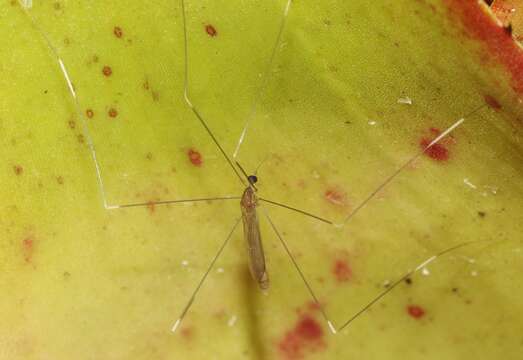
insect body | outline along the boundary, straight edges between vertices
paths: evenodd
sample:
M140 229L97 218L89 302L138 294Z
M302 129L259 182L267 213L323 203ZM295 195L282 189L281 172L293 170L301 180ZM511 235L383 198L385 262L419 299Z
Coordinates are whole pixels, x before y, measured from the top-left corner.
M247 243L247 247L249 266L250 271L253 278L258 284L263 291L269 287L269 280L265 263L265 257L263 249L257 212L258 199L256 194L256 190L253 185L258 179L252 175L248 177L249 185L243 193L240 204L241 208L244 233L244 237Z

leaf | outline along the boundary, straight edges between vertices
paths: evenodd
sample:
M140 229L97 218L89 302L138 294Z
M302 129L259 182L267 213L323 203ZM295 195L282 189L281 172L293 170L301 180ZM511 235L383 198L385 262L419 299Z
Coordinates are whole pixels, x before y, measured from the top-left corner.
M393 281L443 249L474 240L484 241L442 256L405 281L336 336L332 336L269 223L259 214L272 287L265 296L249 277L241 232L236 230L176 335L169 332L212 258L241 213L235 200L159 206L161 200L241 195L242 185L184 99L185 58L183 17L180 3L36 2L27 14L16 4L2 8L2 104L0 114L5 165L3 194L2 289L9 295L1 300L3 352L5 359L133 358L287 358L462 358L463 352L474 358L514 357L521 352L522 311L520 301L522 183L521 178L521 51L476 1L413 1L293 3L284 18L285 3L186 1L188 97L228 155L234 152L246 120L251 119L236 159L251 173L259 166L259 195L340 223L365 203L340 229L287 209L262 204L299 263L330 319L339 327ZM146 207L105 210L88 141L93 138L108 204L147 203ZM77 109L56 58L42 35L47 37L66 67L79 100ZM461 118L466 120L439 144L421 154L424 146ZM417 154L421 155L367 202L368 196Z

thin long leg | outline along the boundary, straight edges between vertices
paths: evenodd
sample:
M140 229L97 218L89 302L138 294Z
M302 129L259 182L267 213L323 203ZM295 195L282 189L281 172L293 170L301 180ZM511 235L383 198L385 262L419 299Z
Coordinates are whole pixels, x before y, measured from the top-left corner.
M174 324L171 330L172 332L176 332L177 329L183 320L194 301L196 296L201 288L211 270L225 248L233 234L241 219L242 218L238 218L235 222L233 227L211 262L209 266L195 289L192 294L189 300L185 306L181 314Z
M133 203L117 205L113 205L108 209L119 208L143 207L154 205L164 205L176 203L189 203L198 202L211 201L234 200L238 200L242 198L238 196L233 196L231 197L223 197L201 198L190 199L176 200L156 201L137 203Z
M240 164L238 161L235 161L236 164L239 168L241 172L245 177L246 178L248 178L248 174L247 173L244 169Z
M143 207L153 205L161 205L177 203L188 203L204 201L213 201L239 199L239 197L221 197L174 200L164 200L152 202L120 204L112 204L108 203L100 164L98 160L93 140L88 127L86 119L82 113L80 103L71 78L63 61L59 54L57 49L53 44L50 39L40 26L28 9L31 7L22 1L22 8L33 26L42 37L53 55L56 59L59 65L74 103L75 113L81 121L83 129L92 158L95 165L98 186L101 195L104 208L109 210L121 208L136 207Z
M350 213L347 216L344 220L343 223L347 222L353 217L365 206L382 190L410 165L425 153L436 144L448 135L465 121L465 117L466 118L471 116L486 106L488 106L485 104L477 107L458 120L427 145L425 148L413 156L389 176L373 191Z
M265 209L263 209L264 214L281 243L292 262L295 268L299 274L305 285L310 295L316 304L328 326L332 333L336 334L336 329L335 327L328 317L321 303L320 303L311 286L307 280L295 258L292 254L289 248Z
M440 257L463 247L479 243L490 242L483 240L465 242L451 247L443 250L427 259L401 277L380 293L367 304L346 321L343 325L339 327L338 331L342 330L364 313L376 303L395 288L398 285L417 272L425 267L436 259Z
M181 0L183 22L184 34L184 56L185 60L184 71L184 97L187 104L218 148L240 181L244 186L248 186L243 178L238 172L235 166L218 141L204 119L196 108L191 101L189 95L189 76L188 63L189 59L188 50L188 44L187 23L185 5L185 0Z
M264 74L262 83L258 89L250 111L241 134L234 152L233 154L233 158L236 159L240 150L240 148L244 140L249 126L251 121L256 115L258 104L265 89L266 88L270 78L270 74L274 61L276 57L277 51L282 39L283 32L285 27L292 0L288 0L285 6L276 41L272 50L271 56Z
M344 329L351 323L364 313L376 303L406 279L425 267L436 259L461 248L478 243L482 243L491 242L491 241L482 240L466 242L459 244L443 250L425 260L393 283L386 289L380 293L367 304L346 321L343 325L338 328L337 329L327 315L318 299L289 248L266 211L263 209L266 217L281 243L307 288L311 296L318 307L323 317L327 323L331 332L335 334Z
M285 204L277 202L267 199L259 197L258 199L269 204L273 205L287 209L294 211L307 216L311 217L328 224L333 225L333 222L329 220L313 214L297 208L295 208Z
M72 82L66 67L57 50L45 32L41 28L36 20L28 9L29 7L25 1L22 1L22 8L25 14L26 14L32 25L45 41L47 46L56 59L59 65L73 100L76 114L82 123L83 129L92 158L95 165L97 180L104 207L107 209L111 208L107 201L104 184L102 176L100 164L98 160L94 144L85 118L82 113L78 98Z
M468 113L462 118L458 120L427 145L424 149L417 153L409 159L389 176L365 198L359 205L355 207L353 211L348 214L341 224L337 224L332 221L322 217L286 204L263 198L259 198L259 200L267 203L294 211L316 219L325 223L337 226L342 226L358 213L363 208L382 190L410 165L432 147L448 135L465 121L465 118L471 116L486 106L487 105L481 105Z
M244 169L237 160L236 162L235 160L236 165L237 165L241 172L245 177L247 180L249 177L249 176ZM254 188L257 192L257 187L256 187L253 182L252 184L249 180L249 186Z

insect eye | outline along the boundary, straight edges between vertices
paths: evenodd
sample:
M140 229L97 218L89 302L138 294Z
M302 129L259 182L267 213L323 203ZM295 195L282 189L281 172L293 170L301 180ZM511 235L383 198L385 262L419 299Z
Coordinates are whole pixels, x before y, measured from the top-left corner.
M248 176L248 180L251 184L255 184L258 181L257 176L253 175L249 175L251 176Z

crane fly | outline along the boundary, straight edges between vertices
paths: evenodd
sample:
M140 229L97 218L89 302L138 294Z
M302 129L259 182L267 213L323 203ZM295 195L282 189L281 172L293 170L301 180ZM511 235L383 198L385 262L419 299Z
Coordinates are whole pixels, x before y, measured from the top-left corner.
M236 148L232 156L228 155L214 134L207 122L192 103L188 91L189 84L188 75L188 40L185 1L181 0L184 34L185 64L184 97L186 103L230 167L232 171L244 186L244 190L241 196L214 197L177 200L161 200L150 202L111 204L107 200L101 168L90 132L71 78L64 62L57 49L31 13L31 3L21 0L22 8L33 26L44 40L51 53L59 66L75 107L76 114L82 121L87 142L96 171L98 185L105 209L109 210L125 208L182 203L190 203L206 201L239 201L241 216L235 222L232 228L207 268L172 328L173 333L177 329L189 310L212 268L220 256L241 221L243 225L243 234L246 244L250 273L261 290L267 290L269 286L269 275L266 266L259 221L260 212L265 218L284 249L332 333L337 333L345 328L403 281L439 257L468 245L474 244L482 241L463 242L438 252L413 268L380 292L350 318L337 326L330 319L292 252L280 232L275 225L265 208L258 209L262 203L271 206L282 208L316 220L330 226L341 227L364 208L372 199L410 165L458 127L464 123L465 119L482 109L485 105L477 107L455 122L424 147L401 164L391 173L372 191L339 223L287 204L258 196L256 185L258 181L257 170L249 176L236 159L240 147L247 131L251 117L247 119ZM267 81L276 51L282 40L282 35L292 0L287 0L279 30L263 82ZM265 89L262 85L260 92Z

